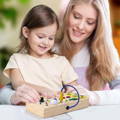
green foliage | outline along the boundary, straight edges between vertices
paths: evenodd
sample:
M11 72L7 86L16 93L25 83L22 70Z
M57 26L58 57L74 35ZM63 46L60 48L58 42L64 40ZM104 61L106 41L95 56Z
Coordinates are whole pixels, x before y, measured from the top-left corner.
M0 51L0 68L2 71L5 67L8 61L10 56L12 55L13 51L7 48L1 48Z
M1 19L0 24L0 28L4 28L5 27L3 21Z
M18 12L17 7L12 6L8 6L8 3L12 1L15 1L13 0L0 0L0 29L5 27L5 23L6 21L4 20L10 21L12 25L15 25L19 11ZM19 3L17 4L26 4L31 1L29 0L15 0Z
M23 4L27 4L30 0L19 0L19 2Z
M2 5L11 0L0 0L0 5Z
M11 8L2 8L0 9L0 13L2 17L0 18L3 18L9 21L12 21L10 22L14 25L16 21L17 15L17 10L15 8L9 7ZM3 22L2 24L4 24Z

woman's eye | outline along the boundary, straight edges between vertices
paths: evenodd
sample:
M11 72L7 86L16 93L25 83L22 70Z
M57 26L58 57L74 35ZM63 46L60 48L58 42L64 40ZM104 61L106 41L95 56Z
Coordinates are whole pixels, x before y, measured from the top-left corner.
M81 19L81 16L77 14L73 14L74 18L77 19Z
M75 19L79 19L80 17L76 15L74 15L74 17Z
M91 25L95 24L95 22L86 22L90 25Z
M87 23L88 25L92 25L96 23L96 21L89 21L88 19Z

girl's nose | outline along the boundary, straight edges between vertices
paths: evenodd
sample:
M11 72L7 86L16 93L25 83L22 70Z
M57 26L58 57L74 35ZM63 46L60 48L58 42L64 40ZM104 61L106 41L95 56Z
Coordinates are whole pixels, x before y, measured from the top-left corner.
M45 38L42 43L45 45L48 45L49 43L49 42L48 38Z

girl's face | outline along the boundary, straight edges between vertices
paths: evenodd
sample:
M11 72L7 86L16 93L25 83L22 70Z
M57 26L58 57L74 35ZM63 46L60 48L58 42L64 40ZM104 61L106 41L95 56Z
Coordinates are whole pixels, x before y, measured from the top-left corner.
M46 58L49 56L49 52L48 51L53 47L55 39L55 35L57 30L57 25L55 22L54 24L44 27L37 28L30 30L26 27L23 28L23 35L27 38L29 46L30 46L29 52L30 54L31 55L35 57L39 57Z
M96 10L92 5L88 4L80 4L82 5L77 5L73 7L69 17L68 20L69 25L68 26L68 33L71 40L74 44L79 44L84 43L87 38L92 34L96 26L97 20L97 12Z

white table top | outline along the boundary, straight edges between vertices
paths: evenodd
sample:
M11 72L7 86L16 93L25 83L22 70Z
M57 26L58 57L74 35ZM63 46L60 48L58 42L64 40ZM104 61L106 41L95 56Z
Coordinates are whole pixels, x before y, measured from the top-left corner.
M120 120L120 105L114 105L98 106L92 106L87 108L72 112L65 114L50 118L44 119L27 112L26 111L24 106L20 106L6 105L0 105L0 120Z

